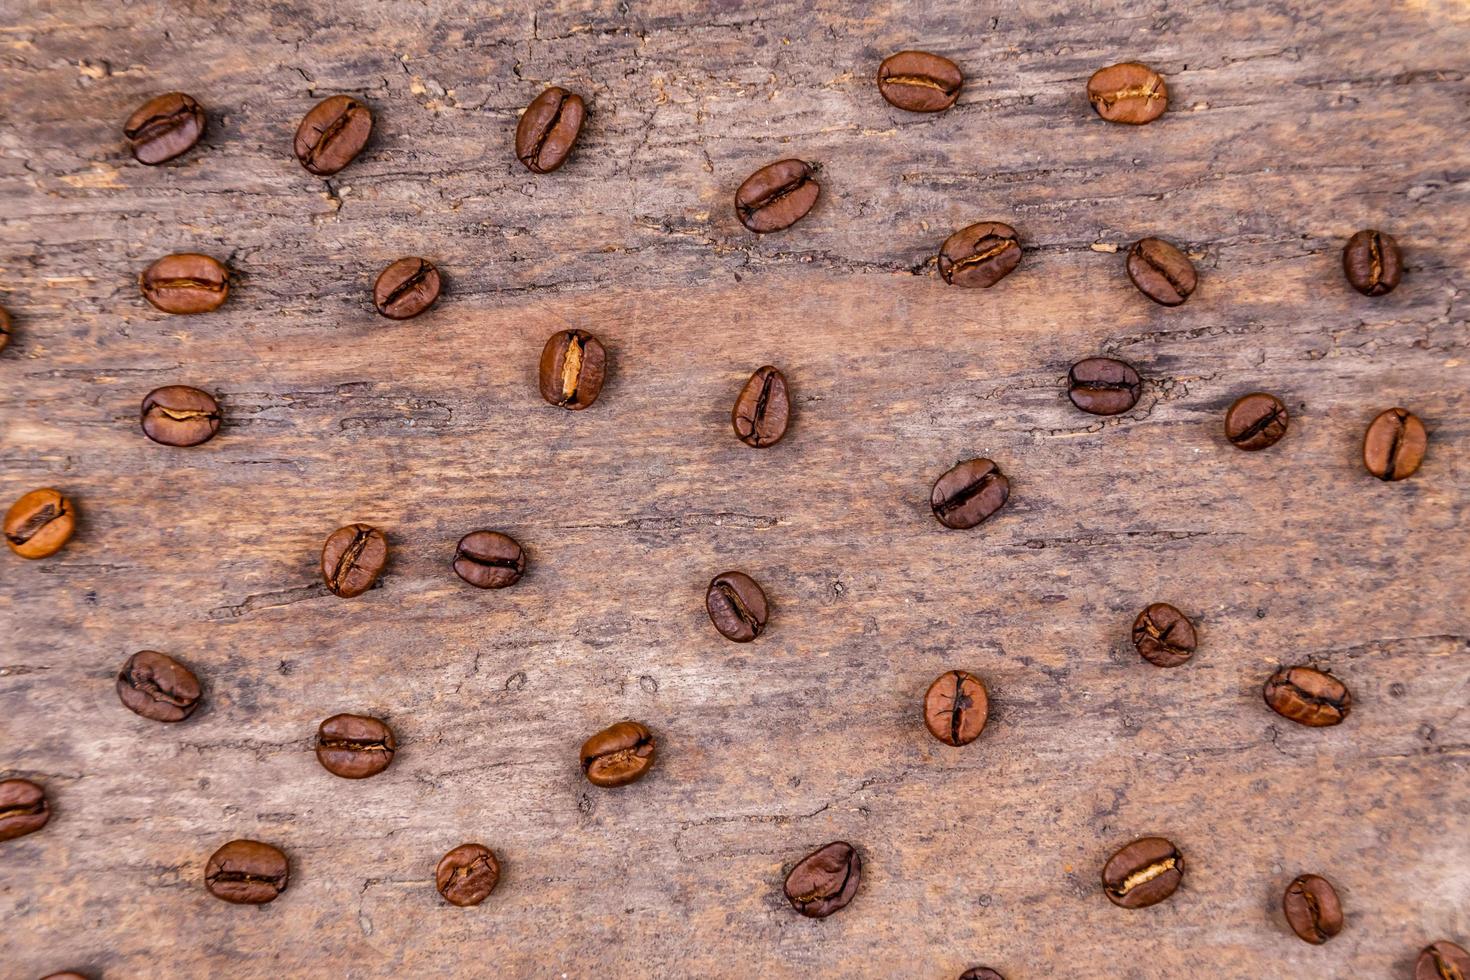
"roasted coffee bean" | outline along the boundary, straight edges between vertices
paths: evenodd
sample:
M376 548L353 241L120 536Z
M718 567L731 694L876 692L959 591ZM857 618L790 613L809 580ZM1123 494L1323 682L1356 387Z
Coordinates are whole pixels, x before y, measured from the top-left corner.
M1289 418L1287 409L1283 402L1275 396L1264 392L1255 392L1243 396L1235 401L1227 411L1225 419L1225 431L1227 439L1238 448L1248 451L1255 451L1271 447L1286 434Z
M3 351L10 341L13 330L11 317L6 310L0 307L0 351Z
M758 583L746 574L738 571L727 571L714 578L707 589L706 604L708 614L716 629L726 638L736 642L749 642L761 634L768 620L769 610L767 598Z
M0 781L0 842L11 840L40 830L49 820L51 813L49 803L42 787L28 780L17 778Z
M159 444L176 447L186 447L198 445L208 441L217 433L221 423L221 412L217 401L209 394L199 389L182 385L172 385L154 389L143 399L141 407L141 426L148 438Z
M938 270L945 282L956 286L986 288L992 286L1008 275L1019 265L1022 255L1017 233L1011 225L997 222L980 222L956 232L945 241L938 256Z
M1283 895L1283 908L1287 922L1295 934L1308 943L1319 945L1338 934L1343 927L1343 915L1340 903L1334 888L1326 879L1316 875L1306 874L1297 877L1290 884Z
M42 980L91 980L85 975L73 972L63 972L61 973L55 973L42 978Z
M968 529L976 526L992 516L1003 507L1009 496L1009 481L1000 471L996 464L989 459L977 458L960 463L939 477L931 491L931 508L936 518L945 526L954 529Z
M178 253L163 257L151 264L140 276L140 286L143 297L153 306L163 312L175 314L195 314L213 311L224 303L229 293L229 276L224 266L212 257L195 253Z
M1380 296L1391 292L1401 281L1403 269L1401 252L1393 236L1373 230L1360 230L1350 238L1343 251L1343 265L1346 278L1355 290L1366 296Z
M1100 69L1091 76L1087 85L1088 98L1098 115L1109 122L1137 125L1148 123L1162 115L1168 106L1168 89L1163 77L1147 66L1136 62L1127 62Z
M349 598L362 594L375 584L387 564L387 541L383 532L367 524L356 523L340 528L329 536L324 545L321 562L323 578L329 590L340 597Z
M965 671L953 670L940 675L928 688L923 703L924 721L930 733L938 740L952 746L963 746L975 740L984 729L988 716L988 698L985 686L979 678Z
M858 889L861 875L861 857L852 845L838 840L823 846L798 862L785 879L784 892L792 907L805 916L813 918L825 918L848 905Z
M380 314L391 319L402 320L414 317L429 309L438 299L441 287L441 277L436 267L430 261L416 257L409 257L395 261L381 272L374 285L374 304Z
M393 759L396 749L396 742L393 732L387 724L376 718L345 713L332 716L320 724L316 742L316 756L321 765L332 774L349 779L360 779L373 776L385 770Z
M543 174L554 172L564 164L572 152L585 118L585 105L583 97L554 85L545 90L532 101L520 118L515 137L516 156L532 173Z
M1421 420L1408 410L1397 407L1383 412L1376 417L1366 431L1363 447L1363 464L1373 476L1385 481L1394 481L1407 478L1419 469L1427 448L1427 433Z
M599 787L618 787L637 781L645 775L652 766L655 755L655 740L648 728L638 722L624 721L610 726L585 741L580 750L581 767L588 780Z
M1130 249L1126 261L1126 270L1134 285L1146 296L1155 302L1168 307L1182 305L1197 287L1197 275L1193 265L1187 256L1173 245L1160 239L1149 237L1136 242Z
M350 164L368 143L373 127L373 117L369 108L357 99L344 95L335 95L320 102L303 117L294 139L294 151L302 166L311 173L320 176L332 176Z
M479 530L465 535L458 543L452 568L460 578L471 585L484 589L499 589L515 584L524 573L526 561L523 550L513 538L499 532Z
M749 378L736 400L732 412L732 424L738 438L750 447L763 448L776 444L784 436L790 419L790 402L785 378L776 367L767 365L760 368Z
M492 893L499 881L500 867L493 851L479 843L465 843L454 848L445 854L436 867L435 880L437 890L446 901L458 907L470 907L479 905Z
M285 854L274 846L253 840L237 839L226 843L211 855L205 869L205 887L214 896L227 902L238 904L264 904L273 900L286 889L289 879L289 864Z
M1133 624L1132 639L1139 655L1158 667L1176 667L1188 661L1196 649L1197 639L1195 630L1190 620L1176 608L1166 603L1153 603L1140 613Z
M158 96L146 102L131 115L124 126L124 134L130 143L133 157L143 164L156 165L178 157L193 147L203 135L206 127L206 114L195 98L183 93L174 92Z
M984 967L976 967L968 970L959 976L958 980L1005 980L1002 974L995 970Z
M555 334L547 341L541 356L539 368L539 385L542 396L548 403L571 410L584 410L596 400L604 383L606 367L606 352L599 340L590 333L580 330L565 330Z
M1111 416L1130 410L1138 401L1142 385L1140 375L1131 365L1119 360L1103 357L1093 357L1073 364L1068 373L1068 397L1077 408L1094 415Z
M955 63L939 55L916 51L902 51L885 59L878 70L878 87L883 98L897 108L915 112L935 112L950 108L958 98L964 79L963 73Z
M768 165L751 174L739 187L735 196L735 208L740 221L751 231L759 233L775 232L789 227L806 215L815 205L820 195L820 186L815 178L816 166L797 159L786 159Z
M126 661L116 679L116 692L124 706L144 718L162 722L178 722L187 718L198 708L201 698L201 689L197 678L190 669L167 655L152 651L139 651Z
M1414 980L1470 980L1470 952L1455 943L1442 939L1421 950L1415 966Z
M1102 881L1106 895L1114 904L1124 908L1135 909L1153 905L1171 896L1181 882L1184 870L1183 856L1170 841L1157 837L1147 837L1136 840L1117 851L1106 863L1102 872Z
M1276 712L1284 717L1309 727L1323 727L1337 725L1345 719L1351 709L1352 699L1349 691L1341 682L1329 674L1309 667L1297 666L1278 670L1266 681L1263 692L1266 703Z
M24 558L33 559L45 558L59 551L71 537L75 528L75 510L71 502L55 489L47 488L32 491L24 495L13 504L6 513L3 529L7 543L12 551Z

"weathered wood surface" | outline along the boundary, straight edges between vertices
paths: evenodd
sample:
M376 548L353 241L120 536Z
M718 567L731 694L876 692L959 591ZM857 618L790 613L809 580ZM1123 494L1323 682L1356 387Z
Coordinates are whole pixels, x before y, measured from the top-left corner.
M0 38L0 287L18 336L0 358L3 498L53 484L77 499L84 521L69 549L44 563L0 558L0 773L43 780L56 808L45 832L0 846L0 975L24 978L67 967L113 976L950 976L983 962L1013 977L1403 976L1423 942L1470 935L1470 604L1466 368L1470 353L1470 9L1460 2L935 3L192 3L4 0ZM289 155L293 127L315 99L342 91L367 98L379 121L369 152L335 180L310 178ZM757 239L735 222L731 191L754 167L790 154L822 163L823 202L792 231ZM149 724L118 705L111 677L128 654L150 647L180 657L205 680L209 705L180 726ZM1187 853L1186 885L1162 907L1126 913L1103 899L1097 871L1113 848L1142 833L1166 833ZM569 166L538 179L510 156L516 112L551 81L587 94L591 121ZM211 110L207 143L176 165L144 169L126 156L119 125L149 94L188 90ZM929 260L948 232L979 218L1013 222L1029 245L1020 271L987 293L948 289ZM601 401L577 415L543 405L533 375L544 337L570 325L595 330L614 360ZM236 290L220 312L186 319L154 313L137 295L136 272L176 249L228 258ZM295 862L290 891L262 910L222 905L200 886L207 854L236 835L277 842ZM854 905L822 923L798 918L780 896L784 867L834 837L861 847L866 877ZM889 108L870 81L880 57L906 46L949 54L972 79L954 111L924 118ZM316 723L342 709L388 717L404 746L390 771L358 785L326 775L309 750ZM1005 513L971 533L945 532L927 512L928 484L959 457L996 458L1015 487ZM196 450L167 450L137 432L136 404L151 387L177 381L218 392L229 416L218 439ZM1339 729L1301 730L1263 707L1260 682L1290 661L1324 665L1351 685L1357 709ZM1168 74L1172 111L1142 130L1102 124L1082 96L1091 70L1133 57ZM1182 242L1198 257L1202 287L1177 311L1151 306L1098 243L1123 245L1146 233ZM353 519L384 527L396 551L382 586L354 601L327 595L315 570L322 538ZM583 736L630 716L661 736L661 761L642 784L604 793L584 784L575 757ZM981 741L955 751L925 734L918 702L931 678L954 666L986 677L994 716ZM785 443L758 453L733 438L726 413L748 372L770 361L789 376L799 414ZM1073 411L1058 382L1072 359L1101 352L1128 358L1149 380L1136 411L1104 422ZM1376 411L1398 403L1426 419L1431 454L1413 480L1385 486L1362 471L1358 440ZM704 583L727 566L754 573L776 607L769 634L742 648L717 637L701 609ZM462 585L446 567L456 538L481 525L515 534L533 561L517 588L487 595ZM404 253L433 257L450 284L435 312L401 325L374 316L368 294L376 271ZM1325 948L1306 947L1281 921L1279 892L1300 871L1325 873L1341 889L1349 926ZM1196 616L1203 646L1187 667L1158 671L1126 644L1133 614L1158 598ZM465 839L491 844L506 866L500 890L478 910L447 907L431 887L437 857ZM1397 293L1368 301L1341 281L1340 246L1364 225L1398 235L1410 270ZM1254 388L1280 392L1295 412L1289 437L1265 454L1235 452L1219 433L1224 407Z

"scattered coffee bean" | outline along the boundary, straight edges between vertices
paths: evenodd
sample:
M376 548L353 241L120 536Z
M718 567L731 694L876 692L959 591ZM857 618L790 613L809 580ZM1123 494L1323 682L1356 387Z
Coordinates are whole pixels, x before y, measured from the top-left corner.
M1163 114L1168 106L1168 89L1163 77L1147 66L1136 62L1127 62L1100 69L1090 77L1087 87L1088 97L1097 114L1108 122L1138 125L1150 122Z
M784 892L792 907L805 916L813 918L824 918L847 906L854 896L859 886L861 874L861 857L849 843L838 841L825 845L799 861L785 879Z
M188 718L197 708L201 700L201 689L197 678L190 669L167 655L153 651L139 651L126 661L116 678L116 690L122 704L135 713L147 719L163 722L177 722Z
M176 447L189 447L207 442L217 433L221 423L221 413L218 403L211 395L197 388L181 385L172 385L154 389L143 399L141 407L141 426L146 436L156 443Z
M6 513L3 528L7 543L14 552L24 558L39 559L53 555L63 547L73 534L75 527L75 509L71 502L55 489L47 488L32 491L24 495L13 504Z
M975 527L993 515L1003 507L1009 496L1009 481L1000 471L996 464L989 459L977 458L960 463L937 479L931 491L931 508L936 518L945 526L952 529L966 529Z
M560 168L570 156L581 130L585 116L585 103L581 96L554 86L546 89L531 102L519 120L515 140L517 158L533 173L548 174Z
M1172 895L1182 881L1184 862L1182 855L1170 841L1158 837L1144 837L1124 846L1109 859L1102 870L1102 881L1106 895L1114 904L1124 908L1135 909L1147 907L1162 901Z
M801 160L786 159L768 165L751 174L739 187L735 196L735 208L740 221L751 231L759 233L775 232L789 227L806 215L816 204L820 194L820 186L815 177L815 167Z
M768 620L769 610L767 598L758 583L746 574L738 571L729 571L716 576L708 587L706 599L707 612L716 629L726 638L736 642L749 642L761 634Z
M51 813L49 803L42 787L26 779L15 778L0 781L0 841L8 841L40 830L49 820Z
M1137 402L1141 392L1141 377L1132 366L1122 361L1104 357L1095 357L1082 360L1071 367L1068 374L1068 397L1077 408L1094 415L1111 416L1130 410Z
M984 967L976 967L968 970L961 974L958 980L1005 980L1002 974L995 970Z
M7 311L0 307L0 351L3 351L10 341L13 331L11 318Z
M878 87L883 98L897 108L915 112L935 112L945 110L954 104L959 95L964 79L963 73L955 63L939 55L916 51L902 51L885 59L878 70Z
M1343 927L1343 916L1340 903L1334 888L1326 879L1316 875L1304 874L1291 881L1283 896L1283 908L1287 922L1295 934L1308 943L1319 945L1338 934Z
M124 134L130 143L134 158L145 165L157 165L180 156L196 145L206 129L206 114L195 98L183 93L174 92L158 96L146 102L131 115L124 126Z
M414 317L429 309L438 299L441 287L441 277L433 263L419 257L407 257L396 261L384 269L376 280L373 292L374 304L379 313L387 318L402 320Z
M52 974L42 978L42 980L91 980L85 975L73 972L62 972Z
M294 137L294 152L301 164L308 172L320 176L332 176L350 164L366 146L373 128L373 117L370 109L357 99L344 95L336 95L321 101L304 116Z
M205 869L205 887L215 897L234 904L264 904L273 900L286 889L289 878L289 864L285 854L274 846L253 840L237 839L223 845L210 856Z
M765 448L779 442L786 432L790 416L790 401L785 377L775 367L767 365L760 368L749 378L736 400L732 412L732 424L738 438L747 445L756 448Z
M1393 236L1373 230L1360 230L1350 238L1343 251L1343 265L1346 278L1355 290L1366 296L1380 296L1391 292L1401 281L1403 269L1401 252Z
M581 767L588 780L598 787L617 787L632 783L642 778L653 765L655 753L655 739L648 729L639 722L625 721L610 726L585 741L580 750Z
M1235 401L1226 412L1225 431L1228 440L1238 448L1248 451L1262 450L1275 444L1286 434L1289 418L1287 409L1283 402L1275 396L1264 392L1255 392L1243 396Z
M337 776L350 779L368 778L382 772L392 762L396 749L396 740L390 727L379 719L346 713L333 716L320 723L316 743L316 756L323 768Z
M1470 952L1455 943L1442 939L1421 950L1415 966L1414 980L1470 980Z
M590 333L580 330L565 330L555 334L547 341L541 356L539 370L539 385L542 396L548 403L574 411L585 409L597 399L604 382L606 367L606 352L599 340Z
M930 733L938 740L952 746L964 746L975 740L982 732L988 719L988 698L985 686L979 678L965 671L953 670L940 675L928 688L923 703L924 721Z
M1277 713L1288 719L1309 727L1323 727L1337 725L1345 719L1351 709L1352 699L1349 691L1341 682L1329 674L1309 667L1297 666L1278 670L1267 680L1263 692L1266 703Z
M524 573L526 561L523 550L513 538L498 532L479 529L460 538L452 566L457 575L468 584L484 589L501 589L515 584Z
M1176 608L1166 603L1153 603L1140 613L1133 624L1132 639L1139 654L1150 663L1160 667L1173 667L1181 665L1191 658L1196 648L1197 639L1195 630L1190 620Z
M493 892L499 881L500 867L493 851L479 843L465 843L454 848L445 854L436 867L435 880L437 890L446 901L458 907L470 907L479 905Z
M1409 410L1397 407L1383 412L1376 417L1366 431L1363 447L1363 460L1366 468L1374 476L1385 481L1402 480L1412 475L1419 469L1427 448L1427 433L1421 420Z
M224 303L229 293L229 276L224 266L212 257L195 253L178 253L163 257L151 264L140 276L140 286L143 297L153 306L163 312L175 314L195 314L213 311Z
M1197 275L1193 265L1186 255L1173 245L1160 239L1149 237L1136 242L1130 249L1126 261L1127 273L1139 291L1155 302L1168 307L1182 305L1197 287Z
M994 285L1013 271L1019 265L1022 255L1017 233L1011 225L997 222L979 222L955 232L942 245L938 258L938 271L946 283L956 286L986 288Z
M387 564L387 541L383 532L367 524L356 523L340 528L329 536L324 545L321 562L323 578L329 590L340 597L349 598L362 594L375 584Z

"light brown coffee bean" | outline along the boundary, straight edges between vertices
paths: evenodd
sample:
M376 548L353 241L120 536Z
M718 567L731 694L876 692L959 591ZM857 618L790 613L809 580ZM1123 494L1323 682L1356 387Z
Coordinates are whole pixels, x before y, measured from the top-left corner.
M1168 104L1168 89L1163 77L1147 66L1136 62L1127 62L1100 69L1090 77L1087 87L1088 97L1098 115L1109 122L1140 125L1153 121L1164 113Z
M5 516L3 528L7 544L19 556L29 559L41 559L54 554L64 546L75 530L76 512L71 502L55 489L45 488L29 492L12 504Z
M229 276L224 266L211 256L195 253L179 253L163 257L151 264L140 276L140 286L143 297L159 311L174 314L195 314L213 311L221 306L229 296Z

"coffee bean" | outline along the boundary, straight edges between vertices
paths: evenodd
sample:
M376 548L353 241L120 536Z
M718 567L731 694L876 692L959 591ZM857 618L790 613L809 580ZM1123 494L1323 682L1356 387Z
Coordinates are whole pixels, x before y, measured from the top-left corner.
M786 159L768 165L751 174L739 187L735 196L735 206L738 218L747 229L759 233L775 232L789 227L806 215L816 204L820 194L820 186L815 177L816 166L797 159Z
M253 840L237 839L223 845L210 856L205 869L205 887L215 897L234 904L264 904L273 900L286 889L289 879L289 865L286 855L274 846Z
M1162 901L1172 895L1182 881L1184 862L1182 855L1170 841L1157 837L1146 837L1134 841L1117 851L1106 863L1102 872L1102 881L1106 895L1114 904L1124 908L1135 909L1147 907Z
M0 781L0 841L8 841L40 830L49 820L51 813L49 803L42 787L26 779L15 778Z
M140 286L143 297L153 306L163 312L175 314L195 314L213 311L224 303L229 293L229 276L224 266L212 257L195 253L178 253L163 257L151 264L140 276Z
M135 713L147 719L163 722L178 722L187 718L198 708L201 698L201 689L197 678L190 669L167 655L153 651L139 651L126 661L116 678L116 690L122 704Z
M1264 392L1255 392L1240 397L1228 409L1225 420L1225 431L1227 439L1238 448L1248 451L1255 451L1271 447L1286 434L1289 418L1287 409L1283 402L1275 396Z
M1163 114L1168 104L1168 89L1163 77L1147 66L1136 62L1127 62L1113 65L1099 70L1092 75L1087 85L1088 97L1097 114L1108 122L1139 125L1150 122Z
M217 433L221 423L221 412L217 401L209 394L199 389L182 385L172 385L154 389L143 399L141 407L141 426L146 436L156 443L176 447L189 447L207 442Z
M1340 903L1334 888L1325 878L1311 874L1303 874L1292 881L1283 895L1283 908L1287 922L1295 934L1308 943L1319 945L1338 934L1343 927L1343 915Z
M1366 430L1362 454L1365 467L1374 476L1385 481L1394 481L1407 478L1419 469L1427 448L1427 433L1421 420L1406 409L1396 407L1380 413Z
M732 412L732 424L738 438L747 445L756 448L765 448L779 442L786 432L790 416L790 401L785 377L775 367L767 365L760 368L749 378L736 400Z
M124 125L124 134L130 143L134 158L145 165L156 165L178 157L193 147L203 135L206 127L205 111L195 99L184 93L174 92L161 95L147 101L132 114Z
M1195 290L1197 283L1197 274L1189 258L1175 246L1158 238L1148 237L1137 242L1130 248L1126 262L1126 270L1134 285L1147 297L1161 305L1172 307L1183 304Z
M1401 281L1403 269L1401 252L1393 236L1373 230L1360 230L1350 238L1343 251L1343 264L1345 276L1354 289L1366 296L1380 296L1391 292Z
M1070 368L1068 375L1068 397L1076 407L1089 414L1108 416L1128 411L1137 403L1142 385L1140 375L1131 365L1119 360L1103 357L1095 357L1079 361Z
M1263 691L1266 704L1283 717L1309 727L1323 727L1337 725L1345 719L1351 709L1352 699L1349 691L1341 682L1329 674L1309 667L1298 666L1280 669L1267 680Z
M345 713L332 716L320 724L316 742L316 756L323 768L337 776L350 779L361 779L373 776L385 770L392 761L396 750L396 742L393 732L387 724L376 718Z
M395 261L381 272L374 285L374 304L380 314L391 319L402 320L414 317L429 309L438 299L441 287L441 277L436 267L430 261L416 257L409 257Z
M502 533L479 529L460 538L452 566L457 575L468 584L484 589L499 589L515 584L524 573L526 561L523 550L514 539Z
M13 332L12 321L10 316L6 310L0 307L0 351L3 351L10 341Z
M637 722L623 721L606 728L585 741L580 750L581 767L588 780L598 787L617 787L632 783L642 778L653 765L655 753L655 740L648 728Z
M1019 265L1022 255L1017 233L1011 225L997 222L980 222L953 233L942 245L938 258L938 271L946 283L963 287L986 288L994 285L1009 274Z
M813 918L824 918L847 906L854 896L859 886L861 875L861 856L849 843L838 841L823 846L798 862L785 879L784 892L792 907L805 916Z
M387 564L387 541L383 532L367 524L356 523L340 528L329 536L324 545L321 562L323 578L329 590L340 597L349 598L362 594L375 584Z
M75 528L75 509L71 502L55 489L45 488L29 492L16 501L6 513L3 528L7 543L12 551L24 558L33 559L45 558L59 551L71 537Z
M435 870L436 889L446 901L458 907L470 907L479 905L493 892L499 881L500 867L493 851L479 843L465 843L452 849L441 858Z
M1176 608L1166 603L1152 603L1138 615L1133 625L1132 640L1140 656L1158 667L1173 667L1181 665L1191 658L1196 648L1197 639L1195 630L1190 620Z
M1470 952L1455 943L1445 940L1440 940L1424 948L1418 956L1415 967L1414 980L1470 980Z
M1007 501L1010 492L1009 481L1000 471L997 465L989 459L977 458L960 463L945 473L934 483L931 493L931 508L936 518L945 526L954 529L967 529L977 526L1000 510Z
M368 143L373 127L373 117L369 108L357 99L344 95L335 95L317 104L303 118L294 137L294 152L301 164L308 172L320 176L332 176L350 164Z
M952 746L965 746L979 737L986 724L988 716L988 698L985 686L979 678L965 671L953 670L940 675L928 688L923 703L924 721L930 733L938 740Z
M958 980L1005 980L1002 974L995 970L984 967L976 967L968 970L961 974Z
M606 367L606 352L599 340L590 333L580 330L566 330L555 334L547 341L541 356L539 370L539 385L542 396L548 403L571 410L583 410L595 401L603 386Z
M955 63L939 55L916 51L902 51L885 59L878 70L878 87L883 98L897 108L915 112L935 112L950 108L957 99L964 80L964 75Z
M73 972L62 972L51 974L41 979L44 980L91 980L85 975Z
M708 587L706 599L707 612L716 629L726 638L736 642L749 642L761 634L768 620L769 606L763 590L750 576L738 571L727 571L714 578Z
M581 130L586 115L583 97L554 85L546 89L531 102L519 120L515 140L516 156L532 173L547 174L559 169L570 156Z

